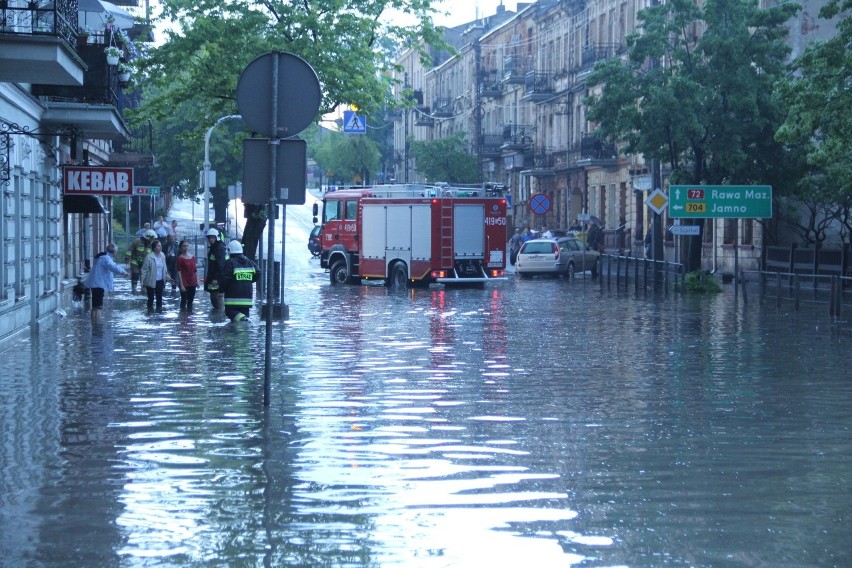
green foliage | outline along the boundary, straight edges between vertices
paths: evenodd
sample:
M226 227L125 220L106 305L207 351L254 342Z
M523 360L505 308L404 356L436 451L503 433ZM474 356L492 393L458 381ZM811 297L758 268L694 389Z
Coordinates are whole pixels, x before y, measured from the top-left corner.
M145 101L145 115L158 120L170 116L185 102L190 102L183 110L197 137L219 117L236 113L236 88L240 74L254 58L271 51L286 51L300 56L313 66L319 76L323 97L319 115L326 114L341 104L355 104L366 113L382 108L388 91L387 74L388 39L394 44L418 42L421 37L428 41L437 41L438 34L431 22L432 0L305 0L298 2L282 0L254 3L237 0L163 0L160 18L177 26L177 30L167 32L167 43L153 50L139 64L154 88ZM378 25L384 12L391 9L405 12L417 19L416 26Z
M431 181L454 183L475 183L479 181L478 165L477 158L466 151L465 132L457 132L445 138L429 141L412 142L410 148L411 156L415 158L417 171Z
M726 183L769 183L776 187L789 185L790 171L797 161L772 137L784 117L781 106L771 96L774 83L784 75L786 22L798 9L798 5L788 3L765 9L748 0L709 0L701 7L691 0L674 0L640 11L639 16L642 34L628 37L629 57L627 61L612 59L599 63L587 81L588 85L606 85L600 93L589 97L589 119L598 123L601 135L625 144L623 150L670 164L672 182L717 184ZM697 44L688 32L691 26L703 19L707 29Z
M820 17L833 18L842 11L845 15L837 24L837 34L825 42L813 42L795 63L793 73L780 82L777 94L779 101L789 108L788 118L777 133L777 139L788 145L800 148L807 161L808 169L807 175L796 189L795 197L809 209L823 209L819 215L837 216L846 226L846 234L852 229L847 222L852 204L852 99L852 48L852 0L832 0L821 10ZM820 241L820 235L816 232L813 237Z
M696 270L686 274L684 278L684 288L686 293L709 294L721 293L721 287L716 280L714 276L708 274L701 270Z
M370 174L379 168L381 155L375 143L369 137L358 135L347 135L339 132L325 131L322 136L316 137L312 147L313 156L318 165L325 171L329 179L341 184L370 183Z

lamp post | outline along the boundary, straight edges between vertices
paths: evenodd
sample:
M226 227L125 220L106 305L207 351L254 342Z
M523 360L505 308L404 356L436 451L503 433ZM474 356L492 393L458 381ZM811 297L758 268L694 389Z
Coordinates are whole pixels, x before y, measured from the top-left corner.
M210 195L209 197L210 183L209 174L211 167L209 155L210 138L214 129L221 123L226 120L233 119L241 119L241 115L228 115L218 119L216 123L207 130L205 137L205 152L203 166L204 206L204 231L206 232L209 228L209 207Z

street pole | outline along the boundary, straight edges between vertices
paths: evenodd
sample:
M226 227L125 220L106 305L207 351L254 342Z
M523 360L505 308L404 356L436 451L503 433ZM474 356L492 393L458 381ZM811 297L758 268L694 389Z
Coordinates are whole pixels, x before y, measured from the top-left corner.
M209 155L210 139L213 131L218 125L226 120L233 119L240 119L242 115L228 115L218 119L216 123L207 130L205 137L205 149L203 167L204 213L204 233L209 229L210 182L209 175L211 168L210 158Z

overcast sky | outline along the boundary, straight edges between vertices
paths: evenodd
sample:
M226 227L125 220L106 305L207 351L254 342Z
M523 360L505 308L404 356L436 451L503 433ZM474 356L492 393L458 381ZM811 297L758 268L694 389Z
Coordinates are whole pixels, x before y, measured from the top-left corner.
M444 12L447 14L434 17L435 24L451 27L474 21L478 17L487 17L495 14L498 6L502 3L508 11L516 11L518 0L481 0L444 0L437 3L436 6L440 12ZM530 3L533 0L525 0Z

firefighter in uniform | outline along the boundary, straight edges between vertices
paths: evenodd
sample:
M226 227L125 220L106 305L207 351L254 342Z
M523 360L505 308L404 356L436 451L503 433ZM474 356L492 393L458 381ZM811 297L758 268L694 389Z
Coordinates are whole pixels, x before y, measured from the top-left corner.
M221 309L223 306L221 290L221 281L225 263L228 259L227 251L224 243L219 238L220 232L214 228L210 228L206 233L206 237L209 245L208 249L204 284L204 288L210 295L211 303L214 310Z
M243 254L243 248L240 242L232 239L228 246L229 259L225 263L221 281L221 286L224 292L225 315L235 322L247 320L253 300L253 283L258 280L258 271L254 263Z
M128 264L130 268L132 292L135 296L140 277L142 265L145 259L152 251L151 244L157 235L152 229L147 229L138 239L137 238L125 252L125 260Z

